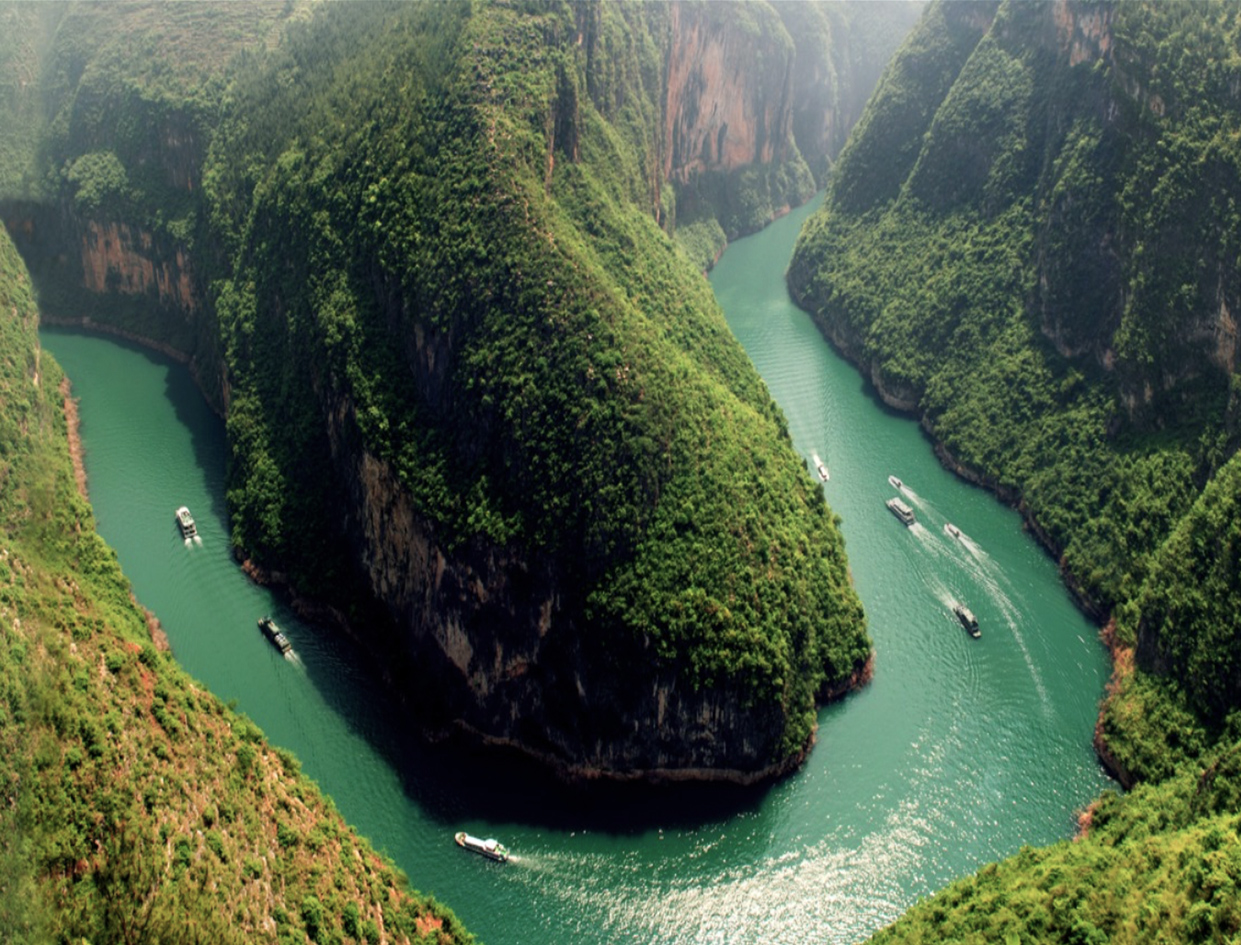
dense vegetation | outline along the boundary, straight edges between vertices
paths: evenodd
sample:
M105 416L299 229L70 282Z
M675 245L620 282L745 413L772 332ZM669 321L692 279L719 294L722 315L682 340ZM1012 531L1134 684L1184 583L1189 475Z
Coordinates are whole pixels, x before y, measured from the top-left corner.
M914 910L885 940L1199 941L1236 936L1237 827L1235 785L1203 804L1199 796L1233 780L1241 690L1236 549L1241 517L1238 501L1236 334L1229 313L1238 303L1241 106L1235 94L1241 57L1241 16L1232 4L1121 4L1075 7L1008 3L935 5L889 69L838 164L824 209L802 232L789 283L833 340L872 374L882 395L919 415L951 463L1019 505L1087 606L1106 618L1118 668L1098 726L1104 752L1126 781L1161 785L1099 804L1089 838L991 867Z
M8 235L0 233L0 674L0 934L6 942L383 942L471 940L448 910L411 890L398 870L349 829L288 752L270 747L256 727L188 678L153 641L151 623L134 601L113 553L97 535L89 507L76 490L68 452L60 369L37 347L37 319L29 279Z
M726 327L707 287L650 214L649 169L658 137L658 43L644 7L540 5L535 8L402 5L330 10L236 82L205 173L217 234L236 262L214 291L233 384L228 423L234 458L229 495L236 539L259 563L286 566L300 583L331 583L341 562L306 553L342 524L315 514L339 488L323 416L347 403L363 449L392 465L437 539L454 554L493 544L554 561L597 641L640 639L694 686L737 685L750 701L782 705L790 720L780 753L798 752L812 731L814 697L857 673L869 651L835 523L790 445L781 415ZM635 48L629 66L591 72L576 37L580 31Z

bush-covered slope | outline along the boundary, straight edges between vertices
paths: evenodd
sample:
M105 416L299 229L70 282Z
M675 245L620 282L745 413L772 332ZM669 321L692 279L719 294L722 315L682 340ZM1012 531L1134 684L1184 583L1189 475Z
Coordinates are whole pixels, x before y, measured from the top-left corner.
M424 535L451 566L476 568L486 548L498 548L553 587L540 651L541 703L560 713L548 752L579 757L634 707L602 707L564 688L599 682L600 658L613 663L639 692L670 676L691 692L728 692L763 720L750 735L758 748L726 752L727 731L705 755L691 750L681 764L761 768L799 754L812 732L815 695L837 690L862 670L869 648L833 518L791 448L780 414L726 326L708 288L649 213L651 163L658 136L658 8L550 5L531 7L373 6L365 14L331 9L278 55L238 80L206 174L219 234L236 263L216 290L232 383L229 413L235 539L262 565L286 567L299 583L340 580L347 563L313 551L340 534L375 560L356 507L333 519L317 514L335 493L358 493L341 452L372 454L395 473ZM626 37L635 67L593 73L577 39L585 32ZM641 750L628 765L677 767L675 752Z
M1122 799L1109 791L1089 812L1089 836L1041 849L1027 848L1002 863L989 865L916 906L871 941L876 943L1057 942L1091 945L1168 942L1227 942L1241 932L1241 766L1241 743L1210 755L1203 768L1190 768L1156 787L1143 786Z
M981 5L948 3L932 8L893 64L839 162L824 210L806 224L789 271L790 286L834 342L868 371L883 398L920 416L948 464L1018 504L1090 609L1116 618L1108 629L1117 671L1099 721L1100 749L1127 781L1163 783L1101 804L1088 838L992 867L913 910L884 940L1223 941L1238 931L1235 791L1208 809L1185 798L1209 789L1235 754L1241 591L1236 575L1238 441L1235 308L1238 302L1238 230L1241 18L1232 4L1089 3ZM865 173L882 152L896 157L877 178Z
M1237 228L1228 217L1241 177L1228 171L1241 115L1229 78L1236 70L1237 11L1226 6L1102 5L1004 5L982 35L977 22L952 26L953 4L934 10L889 73L844 157L826 209L805 228L789 280L832 337L868 368L882 391L919 415L953 460L1020 503L1090 605L1103 614L1136 596L1161 545L1237 443L1232 386L1237 341L1229 313L1236 295ZM858 201L860 176L845 172L882 136L919 142L903 182ZM943 59L936 76L952 85L937 108L896 110L920 92L907 57L919 63ZM975 43L963 67L947 52Z
M6 942L263 941L409 942L434 929L453 942L471 940L450 912L409 889L403 875L350 830L289 754L269 747L259 731L188 678L153 642L148 618L134 602L114 555L97 536L89 507L76 490L67 447L63 375L38 349L30 280L7 234L0 233L0 672L0 935Z

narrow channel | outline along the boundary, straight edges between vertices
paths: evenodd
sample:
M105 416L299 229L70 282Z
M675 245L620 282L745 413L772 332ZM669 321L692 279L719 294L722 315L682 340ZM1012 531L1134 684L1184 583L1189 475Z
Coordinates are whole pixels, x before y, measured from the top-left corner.
M795 445L808 461L817 453L831 470L823 492L842 520L849 558L877 649L875 680L864 691L821 711L818 745L799 773L765 790L686 790L563 796L526 774L422 747L396 727L361 652L297 619L278 596L249 582L229 553L224 492L225 434L183 368L147 351L100 337L44 329L40 340L68 372L81 403L81 428L90 493L101 534L112 545L141 602L158 615L182 666L260 725L273 743L292 749L350 822L396 860L417 887L449 904L481 940L490 944L542 943L855 942L889 922L917 899L992 859L1072 836L1077 811L1110 784L1091 750L1091 734L1108 669L1095 627L1075 609L1047 556L1034 544L1015 513L941 469L917 424L886 410L787 297L782 276L798 229L812 208L804 207L730 247L710 277L729 322L788 419ZM515 854L507 865L465 855L451 841L457 829L501 839ZM256 630L262 615L271 614L294 645L286 660ZM883 504L897 494L888 475L898 476L919 522L907 528ZM173 523L173 510L190 506L203 542L186 546ZM977 614L983 636L972 640L952 613L957 601Z

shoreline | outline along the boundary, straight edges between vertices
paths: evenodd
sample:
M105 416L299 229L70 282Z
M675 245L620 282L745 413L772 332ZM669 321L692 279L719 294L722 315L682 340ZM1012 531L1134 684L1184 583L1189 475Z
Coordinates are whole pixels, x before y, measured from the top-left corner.
M63 400L63 410L66 422L68 447L75 481L79 494L83 500L89 503L87 480L84 464L83 451L80 435L80 418L77 400L71 396L71 383L66 376L59 385L59 391Z
M1132 778L1114 759L1102 734L1103 707L1113 693L1115 681L1123 674L1123 654L1107 631L1114 625L1114 617L1085 594L1079 583L1064 567L1061 550L1055 547L1044 529L1033 519L1020 493L1002 487L985 476L959 462L929 429L924 416L918 416L917 402L886 390L882 378L873 365L869 366L854 352L843 335L834 332L824 320L811 311L805 300L788 285L789 295L792 302L809 317L827 343L871 385L875 397L887 407L915 420L931 443L933 451L941 466L959 478L994 495L996 499L1018 511L1025 529L1056 565L1061 582L1080 611L1099 625L1099 642L1109 656L1112 674L1101 698L1092 744L1099 762L1111 777L1127 789L1132 783Z

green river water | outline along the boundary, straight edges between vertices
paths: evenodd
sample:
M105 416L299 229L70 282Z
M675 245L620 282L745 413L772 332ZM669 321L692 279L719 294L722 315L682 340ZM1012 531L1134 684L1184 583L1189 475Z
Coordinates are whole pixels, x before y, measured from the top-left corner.
M865 690L821 711L818 744L799 773L763 790L686 789L566 795L528 774L421 746L395 728L366 659L351 646L297 620L277 595L251 584L229 555L223 487L225 444L222 423L207 408L185 369L151 353L106 339L45 329L40 338L69 374L79 399L90 494L102 536L114 547L140 601L160 616L178 660L197 678L260 724L272 742L293 750L351 823L398 862L416 887L445 901L485 943L797 943L857 941L890 921L920 897L991 860L1072 835L1077 811L1109 784L1091 749L1092 730L1108 667L1094 626L1075 610L1051 562L1022 529L1017 514L942 470L915 422L886 411L786 296L783 273L807 206L729 248L711 277L731 326L786 414L796 447L807 458L818 452L831 468L825 496L842 518L849 558L877 651L875 679ZM461 852L450 839L457 828L503 840L515 854L504 866ZM890 473L902 479L920 523L907 529L886 510ZM292 641L297 658L285 661L257 632L255 620L271 612ZM183 503L197 518L203 542L187 547L175 530L172 511ZM974 609L983 638L970 640L950 612L955 599ZM943 532L946 521L962 529L960 541Z

